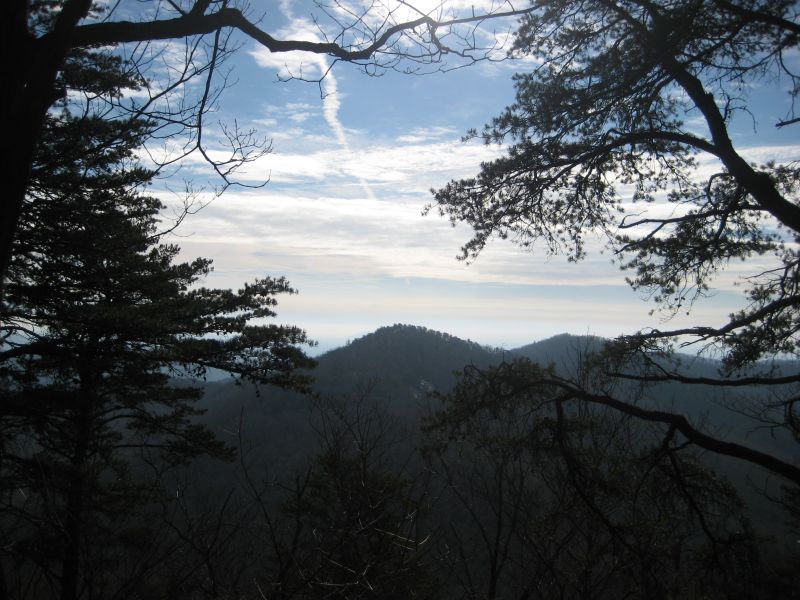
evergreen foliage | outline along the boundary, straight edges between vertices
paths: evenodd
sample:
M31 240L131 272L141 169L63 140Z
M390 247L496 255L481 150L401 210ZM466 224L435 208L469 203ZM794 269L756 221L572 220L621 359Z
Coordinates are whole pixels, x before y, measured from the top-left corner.
M799 171L795 164L751 164L735 146L729 129L738 117L752 122L747 88L782 78L787 83L792 107L800 80L787 57L796 50L800 31L796 2L763 0L596 1L533 1L533 11L521 19L513 54L531 59L536 66L515 76L516 101L478 135L489 142L511 141L505 156L483 165L477 177L454 182L435 192L435 206L454 222L466 222L474 228L474 236L463 248L463 258L474 258L492 236L510 238L526 248L542 242L548 250L578 261L586 254L586 240L593 232L605 236L619 258L633 288L647 292L670 312L685 311L707 293L715 275L730 264L750 260L772 264L745 283L749 306L720 324L709 324L674 332L656 330L638 338L639 343L668 340L679 333L724 349L729 372L777 354L798 354L798 257L794 243L800 234ZM702 160L713 166L710 174L697 168Z
M204 391L196 382L177 382L176 377L202 378L207 368L219 368L254 382L303 390L308 380L294 371L313 364L298 346L307 343L303 330L263 322L275 316L276 295L294 292L284 279L261 278L237 291L198 287L212 266L206 258L180 263L178 246L161 242L167 231L159 216L163 204L143 191L155 173L139 166L134 153L151 129L147 120L108 121L103 115L74 113L65 93L60 110L49 113L7 276L0 343L0 470L2 482L3 594L40 597L48 589L63 599L108 597L136 579L136 570L158 562L149 549L155 529L141 528L144 508L161 499L163 471L204 454L229 459L233 454L200 422L195 404ZM63 74L64 89L87 94L119 92L120 87L134 85L118 59L102 51L86 51L72 56Z
M732 130L739 116L751 120L748 87L782 78L789 83L790 112L778 126L795 126L794 103L800 78L788 59L800 41L796 2L759 0L533 1L532 11L521 19L513 53L532 59L534 68L515 76L516 101L480 133L486 143L511 141L505 156L482 165L477 177L456 181L433 193L440 214L473 226L475 235L463 247L462 258L475 258L491 237L509 238L529 249L539 244L574 261L586 256L588 235L604 236L634 290L643 290L670 316L685 311L710 292L714 277L732 264L752 264L752 272L740 280L746 295L746 307L718 322L673 329L647 329L621 338L584 366L582 380L552 381L574 401L603 405L665 425L708 450L758 464L797 484L800 477L794 458L750 452L743 443L728 446L675 415L642 412L616 395L621 382L637 382L640 395L648 395L648 384L670 381L686 386L757 391L748 403L730 407L753 417L754 425L785 429L799 439L797 358L800 354L800 262L796 244L800 236L800 171L794 163L751 164L734 144ZM673 353L676 343L724 359L718 372L709 377L695 377ZM780 370L772 360L794 358Z

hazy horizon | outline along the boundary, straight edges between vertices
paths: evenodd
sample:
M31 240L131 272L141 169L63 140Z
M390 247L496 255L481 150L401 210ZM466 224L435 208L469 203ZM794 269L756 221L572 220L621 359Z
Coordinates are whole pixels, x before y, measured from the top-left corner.
M236 288L263 275L286 276L300 295L278 298L278 321L302 327L326 349L390 322L412 322L494 346L509 346L563 332L612 336L665 325L666 313L649 314L654 305L627 286L602 239L587 237L588 258L574 264L539 247L527 254L509 241L492 240L478 259L470 264L455 259L472 232L465 226L454 227L436 214L420 215L432 198L429 189L445 186L451 179L476 175L480 163L502 154L503 147L460 140L470 128L482 126L515 99L511 74L531 68L525 60L479 63L464 69L418 76L388 72L382 77L367 77L351 64L337 63L320 84L279 79L300 71L312 80L331 65L326 57L301 53L271 54L248 39L230 62L236 82L222 98L215 119L255 130L272 142L272 152L236 173L241 183L266 186L254 189L233 186L213 201L211 191L218 183L200 157L193 157L176 172L157 182L154 191L173 208L183 199L181 179L190 181L199 201L212 203L186 218L173 237L187 259L201 256L214 259L215 270L206 285ZM748 90L752 115L741 115L731 123L731 137L748 160L799 161L800 145L792 128L774 128L786 99L779 82L760 82ZM714 325L746 304L736 282L763 266L755 259L736 266L713 283L712 298L703 299L689 316L680 312L667 326ZM307 12L290 2L274 3L270 18L282 36L311 39L317 34ZM704 158L698 168L705 171L713 165ZM209 125L206 140L220 132ZM691 114L686 122L701 127Z

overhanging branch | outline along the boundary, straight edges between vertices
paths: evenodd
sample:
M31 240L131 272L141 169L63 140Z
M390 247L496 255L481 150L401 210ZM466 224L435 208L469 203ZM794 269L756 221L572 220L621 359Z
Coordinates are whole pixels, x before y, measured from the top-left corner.
M702 339L721 338L738 329L767 318L781 310L800 305L800 296L787 296L771 302L756 310L737 319L733 319L725 325L718 328L702 326L663 331L657 329L624 337L633 340L665 339L683 336L694 336ZM687 345L691 342L687 342L682 345Z
M697 429L682 415L656 410L645 409L616 399L607 395L592 394L563 379L555 378L542 381L543 385L554 385L563 390L572 399L608 407L641 420L669 425L678 431L690 442L704 449L720 455L728 456L754 464L800 485L800 467L781 460L771 455L739 444L718 439L710 436Z
M123 21L95 23L75 27L69 39L69 46L74 47L99 46L130 42L141 42L171 39L212 33L224 28L237 29L272 52L304 51L319 54L325 54L347 61L357 61L369 59L388 43L391 38L399 33L423 26L430 30L457 25L482 22L488 19L519 16L531 12L533 8L475 15L469 17L439 21L427 16L396 24L386 29L364 48L353 49L331 42L317 42L301 40L278 40L246 18L240 10L232 8L224 8L209 14L190 12L177 18L139 22Z
M669 373L662 375L640 375L617 372L607 374L612 377L642 382L674 382L692 385L705 385L721 387L740 387L756 385L785 385L800 382L800 374L780 377L764 377L754 376L731 379L722 379L703 377L688 377L673 373Z

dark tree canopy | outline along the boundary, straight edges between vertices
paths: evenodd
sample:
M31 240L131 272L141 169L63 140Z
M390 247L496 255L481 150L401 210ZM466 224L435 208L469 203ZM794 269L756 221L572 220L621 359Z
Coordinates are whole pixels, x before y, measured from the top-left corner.
M722 377L700 381L680 376L678 367L650 362L645 377L617 365L609 367L618 374L694 384L783 386L800 381L796 368L741 377L741 372L761 360L800 355L800 257L796 248L800 237L800 170L795 163L750 163L734 143L730 127L738 117L753 123L747 92L751 86L779 81L788 88L790 107L781 121L766 126L792 127L796 121L794 105L800 82L794 55L800 42L797 3L786 0L589 0L534 1L531 12L521 19L513 53L530 58L531 70L515 75L516 101L479 134L487 142L509 142L506 155L483 165L477 177L453 182L436 192L433 206L454 222L467 222L475 233L462 249L462 258L475 258L492 237L509 238L527 249L542 243L548 250L578 261L587 253L587 236L598 232L605 237L634 289L645 291L671 315L688 309L710 291L715 276L730 265L771 263L741 283L747 298L746 308L717 322L673 330L649 329L626 338L616 349L628 356L642 350L662 350L677 341L722 353L726 365ZM797 433L796 389L783 388L759 417L772 410L767 424L784 426ZM697 169L701 161L717 165L711 174ZM602 398L611 398L605 389L595 389Z
M441 532L451 550L442 559L450 564L464 598L579 598L760 597L761 570L753 536L735 490L688 453L681 455L667 450L649 427L625 415L585 405L567 411L552 400L560 393L546 382L554 374L521 358L484 369L466 367L451 394L440 395L441 409L425 421L425 439L433 473L446 483L438 501L449 506Z
M391 419L385 406L370 399L370 389L359 395L320 403L314 423L319 449L301 481L283 508L285 515L277 522L295 525L294 548L284 547L284 562L295 572L291 574L302 598L395 599L439 597L435 574L436 561L428 542L430 537L420 532L430 507L424 477L411 471L407 464L409 458L400 451L404 443L400 428ZM290 598L284 585L275 586L276 597L281 590Z
M308 342L302 329L266 323L275 315L276 295L293 292L286 280L265 277L234 291L198 287L212 267L208 259L178 262L179 246L162 242L168 223L160 220L161 202L144 192L154 173L137 165L134 154L144 136L151 134L151 122L137 118L116 124L99 117L64 112L48 114L21 215L20 229L7 275L6 300L0 311L0 536L4 539L0 567L1 594L41 594L48 588L65 600L80 597L108 597L123 581L110 558L122 545L122 564L132 556L139 522L131 532L129 518L158 496L160 480L135 476L144 467L157 472L205 454L228 458L231 452L197 421L197 403L203 388L185 377L200 378L212 367L255 382L302 390L308 381L295 370L313 363L299 347ZM128 80L114 56L92 51L75 71L63 74L84 89L107 90Z
M751 289L752 308L734 317L727 329L689 331L705 338L718 334L734 351L731 364L738 365L766 354L794 351L795 318L791 318L797 299L791 283L796 277L796 254L789 243L800 230L800 209L797 205L797 168L793 165L752 165L739 154L729 136L728 124L747 110L747 85L777 77L790 81L792 98L800 81L786 54L799 44L795 3L709 0L705 2L544 2L522 20L513 52L542 61L534 70L516 75L517 101L480 134L489 142L512 140L506 156L483 166L478 177L455 182L436 192L436 205L453 220L472 224L476 235L463 248L464 257L474 257L492 236L510 237L525 247L543 239L550 250L577 260L584 255L586 232L596 229L608 235L615 249L622 253L634 287L653 289L658 300L676 308L690 304L693 294L705 292L712 275L731 260L765 254L774 256L779 271L766 273ZM707 178L699 178L693 169L705 154L718 158L719 170ZM648 206L668 202L673 208L670 218L648 217ZM691 126L689 118L700 115L705 127ZM630 196L637 205L627 212L620 212ZM761 337L758 350L747 343L754 337Z

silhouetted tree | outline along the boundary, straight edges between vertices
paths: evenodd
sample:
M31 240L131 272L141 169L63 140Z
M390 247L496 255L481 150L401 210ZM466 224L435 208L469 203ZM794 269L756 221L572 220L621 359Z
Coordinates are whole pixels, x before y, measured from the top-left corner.
M321 401L314 412L319 450L305 474L296 481L282 507L282 517L265 522L272 536L279 534L275 545L262 551L265 556L273 555L272 564L283 568L276 571L265 568L258 578L269 597L374 599L438 598L435 563L430 551L429 536L424 530L429 501L423 479L416 479L406 467L410 452L401 452L403 431L392 424L390 416L371 399L369 389L358 396Z
M579 410L568 413L552 400L559 392L542 383L548 375L524 358L483 370L467 367L451 395L442 396L442 409L426 421L426 446L431 466L444 486L438 501L443 507L442 521L449 522L439 543L462 591L461 598L584 598L756 597L760 588L760 566L755 541L734 489L686 453L673 452L634 420L609 410Z
M207 368L217 368L256 382L303 388L307 380L294 371L312 363L298 346L307 343L303 330L263 323L274 315L275 295L293 292L284 279L261 278L237 291L202 288L196 284L211 270L209 259L177 262L178 246L160 243L166 227L159 219L160 201L142 192L154 173L138 166L133 155L143 137L151 134L152 122L138 118L115 124L101 115L73 115L65 112L48 114L19 221L20 235L16 238L7 275L6 300L0 312L0 456L2 551L2 597L106 598L111 596L120 564L127 558L114 552L115 544L132 548L153 543L152 532L140 519L147 504L160 496L162 470L202 454L229 458L230 452L197 420L194 404L203 392L197 384L175 381L175 376L202 378ZM117 58L101 52L87 54L65 78L82 79L83 89L104 93L130 81Z
M453 182L435 193L435 206L453 221L472 224L475 236L463 247L463 258L475 257L493 235L511 238L526 248L542 242L550 252L564 252L572 261L584 257L586 235L596 231L606 236L635 289L648 291L668 312L684 311L707 292L715 275L731 263L758 262L758 273L744 282L748 306L722 322L672 330L646 330L622 339L614 348L609 363L597 367L595 381L603 381L604 373L646 382L665 381L743 389L762 388L748 410L764 425L785 428L798 437L798 369L787 365L782 371L755 365L758 360L798 356L800 262L795 245L800 234L799 171L794 163L753 165L734 144L729 128L737 115L749 119L748 86L784 77L793 104L800 80L787 57L797 49L800 31L796 2L759 0L643 1L600 0L588 2L534 2L532 12L522 19L513 52L536 60L536 67L516 76L517 101L481 133L486 142L512 140L506 156L483 165L477 178ZM604 404L650 421L658 421L708 450L751 461L800 484L800 471L793 463L706 435L678 416L645 411L616 400L608 387L585 387L563 380L555 382L571 399ZM688 377L679 364L666 358L676 342L719 351L725 360L719 377ZM717 166L711 173L697 169L700 159ZM780 127L797 123L792 107ZM702 127L693 124L692 117L702 118Z

